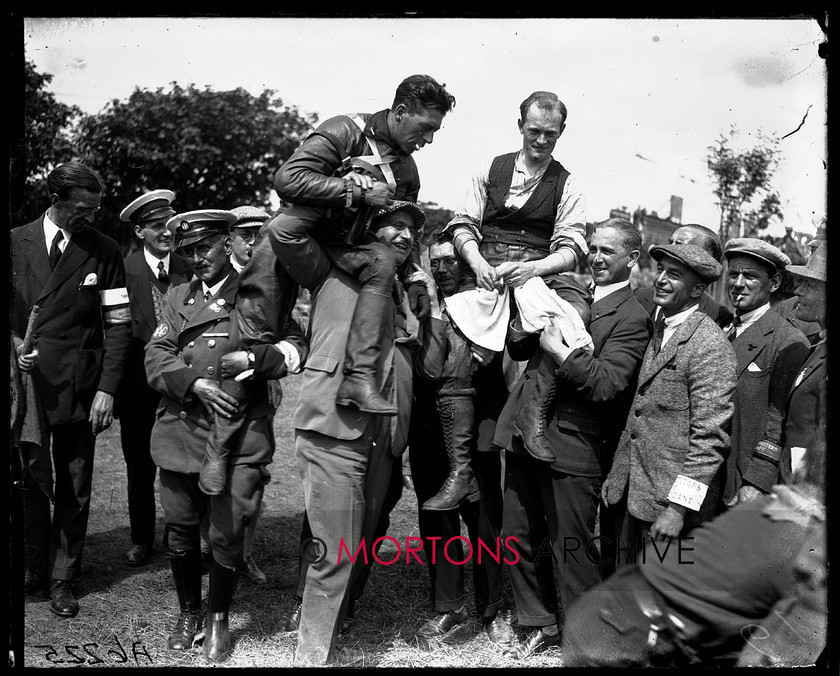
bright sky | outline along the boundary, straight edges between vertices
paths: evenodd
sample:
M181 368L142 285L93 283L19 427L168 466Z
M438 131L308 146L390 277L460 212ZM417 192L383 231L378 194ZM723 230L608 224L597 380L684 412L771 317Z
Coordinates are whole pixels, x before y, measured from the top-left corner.
M552 90L568 105L568 125L553 154L581 181L588 200L588 221L603 220L613 207L643 207L667 217L671 194L683 197L683 222L699 222L717 230L719 215L705 163L706 149L734 122L747 140L759 130L781 136L802 128L781 141L782 163L772 183L781 196L786 224L808 234L815 231L810 219L826 210L826 67L816 50L825 37L814 19L520 19L124 18L26 18L24 52L39 71L54 74L50 89L60 101L99 113L110 99L126 100L135 87L153 89L175 83L222 90L242 87L256 95L269 88L303 112L317 112L322 120L339 113L374 112L390 105L395 88L406 75L425 72L444 84L458 101L433 143L415 154L422 181L420 199L454 210L460 206L471 171L486 158L522 148L517 124L519 103L535 90ZM783 234L781 224L770 234Z

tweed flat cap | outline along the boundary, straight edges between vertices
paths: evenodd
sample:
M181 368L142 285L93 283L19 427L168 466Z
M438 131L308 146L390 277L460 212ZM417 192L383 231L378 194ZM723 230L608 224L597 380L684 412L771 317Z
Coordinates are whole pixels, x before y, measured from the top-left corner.
M387 206L377 209L372 215L372 221L384 215L400 210L407 210L411 215L414 220L414 227L415 231L419 232L425 223L425 215L421 208L416 204L412 202L400 200L394 200Z
M269 213L260 208L246 205L236 207L230 210L238 218L231 227L238 228L258 228L267 220L271 217Z
M124 222L129 222L137 224L175 215L175 211L170 206L175 197L175 193L170 190L161 189L148 192L135 199L120 212L119 219Z
M791 265L786 268L787 272L800 276L818 280L823 282L827 282L827 261L828 257L827 244L824 240L818 247L810 257L805 265Z
M167 223L168 229L174 227L177 247L182 247L190 245L216 234L230 235L230 227L236 220L236 215L230 211L213 209L198 210L176 214Z
M667 244L650 246L649 253L654 260L658 261L665 255L673 258L685 265L705 281L710 282L716 281L720 276L723 269L721 264L705 250L694 244Z
M727 259L734 255L748 255L759 259L771 265L781 272L787 266L791 264L791 260L786 254L776 247L768 242L757 238L733 238L728 241L724 248L724 255Z

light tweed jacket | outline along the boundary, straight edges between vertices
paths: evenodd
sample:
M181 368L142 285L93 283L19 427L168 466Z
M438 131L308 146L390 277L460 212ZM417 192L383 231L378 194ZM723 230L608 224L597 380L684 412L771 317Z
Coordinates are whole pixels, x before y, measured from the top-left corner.
M683 475L711 487L699 513L687 511L685 527L710 519L719 504L722 475L720 471L729 451L729 431L733 410L732 400L737 381L735 353L732 346L716 323L704 312L694 311L678 329L656 356L649 344L644 357L632 406L613 461L606 498L609 504L617 504L627 491L627 503L630 514L643 521L653 522L668 504L668 494L678 475Z

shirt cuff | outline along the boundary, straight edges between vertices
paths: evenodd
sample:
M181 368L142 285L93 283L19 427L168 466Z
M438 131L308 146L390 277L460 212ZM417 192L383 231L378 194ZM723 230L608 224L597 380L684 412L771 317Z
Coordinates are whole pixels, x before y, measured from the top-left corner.
M694 511L699 511L705 498L708 489L707 485L683 475L678 475L671 488L668 495L668 500L677 504L685 507Z
M301 362L300 355L295 347L287 341L280 341L273 346L277 349L284 355L288 374L295 374L300 372L301 368Z

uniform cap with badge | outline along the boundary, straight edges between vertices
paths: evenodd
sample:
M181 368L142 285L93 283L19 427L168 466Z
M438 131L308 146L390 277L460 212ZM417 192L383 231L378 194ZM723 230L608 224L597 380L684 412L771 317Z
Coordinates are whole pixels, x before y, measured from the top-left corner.
M652 245L649 250L649 255L658 262L664 255L671 257L684 265L694 272L704 281L710 283L718 279L722 273L723 267L719 262L704 249L694 244L668 244L664 245Z
M791 264L791 259L783 252L775 246L764 240L756 238L733 238L728 241L724 248L724 256L728 259L734 255L747 255L760 260L772 266L778 271L782 271Z
M176 212L170 205L175 198L175 194L172 190L158 189L146 193L135 199L120 212L119 217L121 221L130 223L142 227L147 223L164 218L170 219Z
M203 209L176 214L167 223L167 228L174 228L176 240L176 246L180 248L194 244L208 237L219 234L229 236L230 228L237 219L236 214L231 211L214 209Z

